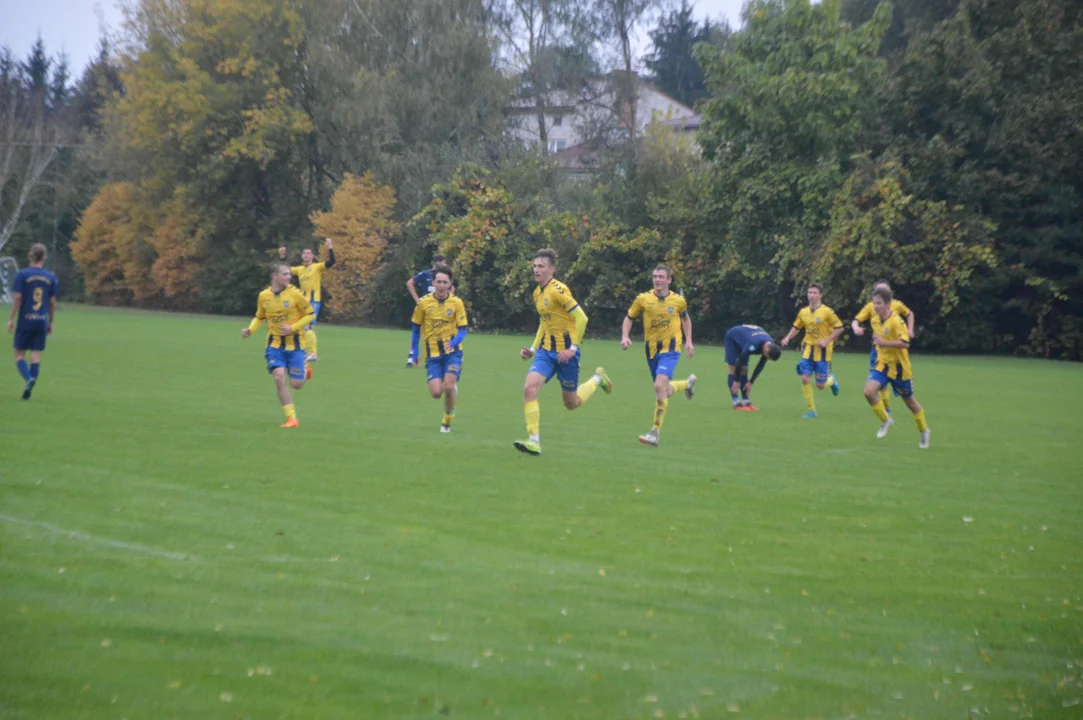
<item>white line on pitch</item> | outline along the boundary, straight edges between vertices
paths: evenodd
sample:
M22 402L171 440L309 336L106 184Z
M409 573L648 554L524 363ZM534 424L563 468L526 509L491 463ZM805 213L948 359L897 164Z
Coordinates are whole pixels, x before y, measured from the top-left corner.
M85 533L60 528L47 523L35 522L0 514L0 521L27 526L37 527L59 535L65 535L69 537L106 546L174 560L197 560L194 556L187 554L158 549L138 544L96 537Z

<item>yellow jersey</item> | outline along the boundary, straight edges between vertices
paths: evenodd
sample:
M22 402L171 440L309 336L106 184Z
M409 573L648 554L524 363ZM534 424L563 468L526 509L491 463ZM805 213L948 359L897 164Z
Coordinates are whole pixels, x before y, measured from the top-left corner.
M314 262L309 265L292 266L289 271L297 277L301 291L310 302L322 302L322 275L328 264L324 262Z
M822 305L814 311L809 307L802 308L793 324L796 329L804 329L805 333L803 341L802 358L814 361L824 361L831 362L834 342L829 343L825 349L816 345L817 341L828 338L835 329L842 328L843 324L832 309L825 305Z
M876 370L883 373L890 379L908 380L912 378L912 367L910 363L908 348L897 348L877 346L877 357ZM877 335L886 340L901 340L909 344L910 339L905 323L894 311L880 326Z
M259 294L255 319L250 327L254 331L265 320L268 324L267 347L289 350L302 350L302 331L314 318L314 310L301 291L291 285L276 294L269 286ZM292 331L289 335L283 335L280 326L285 323L290 324Z
M538 286L533 293L533 298L540 320L541 341L539 345L539 349L560 352L574 344L572 334L575 328L575 323L571 314L578 306L569 289L562 283L552 278L544 287Z
M874 309L873 303L869 301L856 316L857 323L869 322L874 335L880 334L881 325L881 319ZM898 300L891 300L891 312L905 319L910 316L911 311L905 304Z
M450 296L442 301L437 299L433 293L420 298L415 307L411 321L421 327L421 341L425 349L425 358L444 356L450 352L449 345L459 329L468 325L464 302L456 296Z
M652 290L638 295L627 312L628 317L634 320L642 314L643 318L645 350L649 360L661 353L666 352L680 352L683 340L682 318L687 315L687 303L684 297L670 291L665 297L658 297Z

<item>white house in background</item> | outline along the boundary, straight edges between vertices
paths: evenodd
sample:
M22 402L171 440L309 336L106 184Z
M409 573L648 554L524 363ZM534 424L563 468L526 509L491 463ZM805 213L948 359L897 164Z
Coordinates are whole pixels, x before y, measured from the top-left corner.
M557 160L558 166L573 173L589 172L596 149L593 140L598 137L598 128L608 128L611 132L628 133L631 123L631 112L626 103L618 103L615 85L625 75L618 71L606 76L592 78L578 94L555 90L540 113L533 99L520 100L508 108L513 136L529 146L542 143L542 132L539 126L539 114L544 122L547 151ZM633 73L637 97L634 132L639 135L652 121L665 122L679 132L688 132L692 123L698 129L698 118L692 108L662 93Z

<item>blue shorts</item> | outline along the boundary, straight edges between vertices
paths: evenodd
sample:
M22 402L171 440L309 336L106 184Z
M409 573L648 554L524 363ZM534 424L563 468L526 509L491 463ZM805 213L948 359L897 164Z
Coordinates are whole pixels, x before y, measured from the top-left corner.
M730 335L728 331L724 339L725 353L725 361L727 365L736 366L744 347L739 343L737 338Z
M903 398L907 398L914 395L912 378L907 380L894 379L890 378L884 373L877 370L873 369L868 376L868 380L877 382L881 389L885 388L889 383L898 395Z
M826 383L831 371L831 363L827 361L813 361L803 357L796 366L797 375L814 375L817 383L822 384Z
M317 323L322 303L321 301L311 301L311 306L313 307L315 316L313 321L308 325L309 329Z
M660 374L672 379L678 362L682 353L676 352L665 352L659 353L653 358L648 358L648 366L651 373L652 379L656 379L657 375Z
M562 391L573 392L577 390L580 366L580 351L577 350L573 358L568 363L560 363L557 358L559 353L555 351L538 349L528 371L543 375L548 383L555 374L558 378Z
M461 376L462 360L462 349L443 356L431 357L426 359L426 371L427 381L442 379L449 374L454 374L457 380Z
M281 367L286 369L291 379L300 380L305 379L305 350L287 350L268 347L265 352L268 372L273 372L274 369Z
M44 351L46 344L46 340L48 332L47 326L38 328L34 327L29 328L25 327L18 327L15 332L13 346L15 350L22 351Z

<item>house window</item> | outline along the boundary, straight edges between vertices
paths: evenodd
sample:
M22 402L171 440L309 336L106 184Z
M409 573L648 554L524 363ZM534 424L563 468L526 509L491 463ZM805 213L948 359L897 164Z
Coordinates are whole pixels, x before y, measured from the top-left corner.
M561 126L562 124L562 116L558 115L559 116L555 116L553 123L554 126Z
M547 153L553 153L560 152L566 148L566 141L562 140L549 140L547 143Z

